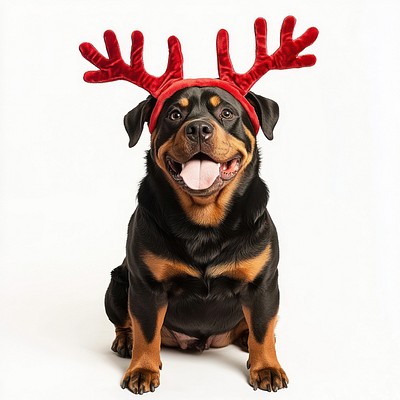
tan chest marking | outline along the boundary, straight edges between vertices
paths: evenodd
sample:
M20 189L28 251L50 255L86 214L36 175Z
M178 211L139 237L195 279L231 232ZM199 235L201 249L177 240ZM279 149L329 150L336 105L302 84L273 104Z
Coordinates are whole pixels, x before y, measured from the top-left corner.
M245 282L252 282L257 277L271 257L271 245L269 242L266 247L258 256L248 259L214 266L208 269L206 273L206 277L211 278L215 278L223 276L238 280ZM167 259L159 256L147 250L143 256L143 260L157 281L163 282L180 275L188 275L197 278L203 277L200 271L182 262Z
M180 275L188 275L194 277L200 278L201 276L200 272L194 268L188 265L174 260L170 260L159 256L149 251L146 251L143 256L143 260L153 275L156 280L160 282L166 281L171 278Z
M253 258L248 259L215 266L208 269L206 275L210 277L226 276L235 279L246 282L252 282L259 274L263 269L268 261L270 260L271 254L271 245L269 242L265 249L257 256Z

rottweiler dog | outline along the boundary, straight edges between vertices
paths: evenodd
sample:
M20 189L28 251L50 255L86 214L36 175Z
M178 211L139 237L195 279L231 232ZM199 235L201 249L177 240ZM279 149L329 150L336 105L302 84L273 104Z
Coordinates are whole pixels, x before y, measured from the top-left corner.
M108 317L115 326L116 337L111 349L123 357L131 357L131 363L120 385L136 394L152 391L160 384L160 345L198 351L236 344L249 351L250 386L273 392L288 386L288 378L276 357L274 332L279 304L278 273L279 248L276 229L267 210L268 188L259 175L260 158L253 126L241 103L225 90L217 87L187 87L175 93L164 104L151 137L151 147L147 154L147 173L140 185L138 193L138 205L129 223L125 261L111 273L112 278L105 297L105 306ZM268 139L272 139L274 127L278 119L279 107L274 101L249 92L245 97L255 109L262 130ZM145 122L149 121L156 99L150 96L125 116L124 123L130 138L130 148L136 144L142 132Z

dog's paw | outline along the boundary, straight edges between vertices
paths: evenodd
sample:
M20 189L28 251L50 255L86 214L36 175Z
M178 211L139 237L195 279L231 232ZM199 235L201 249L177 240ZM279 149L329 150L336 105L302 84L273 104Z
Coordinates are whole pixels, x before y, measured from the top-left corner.
M120 356L126 358L131 358L132 356L132 348L133 342L131 330L129 329L130 330L125 330L118 333L111 347L112 351L116 352Z
M121 383L121 387L124 389L126 388L130 390L133 394L142 394L151 391L153 393L160 383L160 373L144 369L138 369L130 370L128 369Z
M269 391L277 392L279 389L286 388L289 381L287 376L283 369L279 368L274 368L268 367L263 369L255 370L250 369L250 379L249 383L253 388L255 390L259 389Z

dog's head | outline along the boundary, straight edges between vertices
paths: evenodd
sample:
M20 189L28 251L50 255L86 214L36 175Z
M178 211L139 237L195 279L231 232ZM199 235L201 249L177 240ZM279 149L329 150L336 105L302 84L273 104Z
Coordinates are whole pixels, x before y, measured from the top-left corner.
M228 201L232 193L246 175L254 173L258 156L254 129L249 117L240 102L225 90L217 87L189 87L174 93L163 105L157 121L156 127L151 136L151 155L154 162L164 175L181 200L198 204L206 205L221 197ZM279 112L278 105L273 101L250 92L246 97L256 111L262 130L268 139L273 139L273 129L278 119ZM149 121L155 102L151 96L127 114L124 120L125 126L130 138L130 146L135 145L139 139L145 122Z
M130 147L135 146L140 136L145 122L149 122L149 129L152 134L151 160L163 174L177 194L187 214L195 222L210 225L220 222L235 190L249 171L257 171L258 161L255 136L260 126L267 138L272 139L272 132L278 118L278 107L276 103L250 92L251 87L270 70L307 67L316 64L315 55L298 55L316 40L318 33L317 28L310 28L297 39L292 39L296 20L293 16L289 16L282 22L280 46L271 56L266 49L267 27L265 19L259 18L254 22L255 40L255 62L245 74L237 73L233 67L229 53L229 37L227 31L221 29L217 35L218 79L205 78L183 79L183 58L179 40L173 36L168 39L169 56L166 71L159 78L150 74L144 69L143 56L144 39L140 31L133 31L130 65L124 62L115 33L107 30L104 35L108 58L104 56L89 43L81 43L80 50L83 56L99 69L86 72L83 78L88 82L107 82L124 79L148 91L151 96L129 112L125 118L125 125L130 137ZM205 213L208 217L203 219Z

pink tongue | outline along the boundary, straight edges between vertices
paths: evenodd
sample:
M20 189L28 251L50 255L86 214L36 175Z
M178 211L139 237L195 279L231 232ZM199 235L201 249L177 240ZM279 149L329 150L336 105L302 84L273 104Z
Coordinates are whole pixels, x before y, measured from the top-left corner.
M184 165L180 175L188 187L195 190L201 190L209 188L215 180L219 175L219 164L209 160L199 160L195 159L189 161Z

